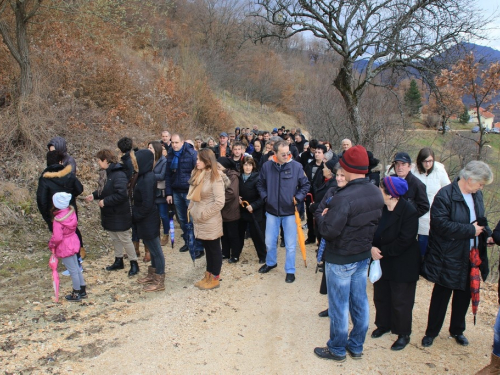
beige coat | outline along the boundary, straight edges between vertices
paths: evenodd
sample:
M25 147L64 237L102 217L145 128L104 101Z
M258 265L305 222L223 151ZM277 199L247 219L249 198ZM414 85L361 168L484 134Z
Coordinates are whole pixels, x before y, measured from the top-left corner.
M195 202L191 200L189 206L190 214L193 221L195 238L202 240L214 240L219 238L223 235L222 224L222 218L221 211L225 203L225 185L222 177L214 182L211 182L211 173L206 173L201 191L201 198L200 202Z

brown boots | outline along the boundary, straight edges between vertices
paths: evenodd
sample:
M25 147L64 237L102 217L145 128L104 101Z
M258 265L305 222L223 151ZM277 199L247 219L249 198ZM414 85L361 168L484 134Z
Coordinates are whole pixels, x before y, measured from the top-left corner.
M203 279L199 282L195 284L199 289L204 290L214 289L219 287L220 285L219 276L215 276L208 272L207 271L204 279Z
M145 292L149 292L160 291L165 290L164 279L165 281L165 274L160 275L158 274L153 274L153 278L152 282L145 285L143 289Z
M168 243L169 235L167 234L163 234L161 237L160 242L161 246L166 246Z
M496 375L500 374L500 357L499 357L492 353L491 356L491 360L490 364L475 374L478 375Z
M143 259L143 262L150 262L151 260L150 253L148 247L145 245L144 244L145 255Z
M152 282L153 282L154 277L153 276L155 273L155 268L154 268L150 266L148 268L148 273L146 277L140 278L136 281L140 284L148 284Z
M139 242L137 241L133 241L133 243L137 257L140 257Z
M210 273L207 271L206 270L204 277L199 281L194 284L194 286L199 288L202 283L206 283L207 279L208 280Z

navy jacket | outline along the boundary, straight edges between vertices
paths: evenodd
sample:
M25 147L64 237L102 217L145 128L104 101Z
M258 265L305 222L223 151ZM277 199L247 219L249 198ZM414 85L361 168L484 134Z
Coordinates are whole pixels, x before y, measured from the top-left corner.
M162 155L161 157L155 165L153 169L153 171L157 183L166 180L166 171L167 159ZM166 198L165 189L161 190L157 188L155 190L155 197L156 195L155 203L158 204L166 203Z
M266 203L266 211L275 216L285 216L294 215L295 209L293 198L298 202L303 201L309 191L310 184L306 176L300 163L290 159L287 163L280 165L274 161L269 161L263 164L259 176L259 181L257 184L257 188L261 197Z
M351 181L337 191L327 206L328 210L325 216L321 216L320 208L316 211L315 216L319 232L326 241L324 256L325 262L336 264L345 264L357 262L371 257L371 250L373 238L384 206L383 196L379 189L366 178L359 178Z
M197 152L191 144L184 142L184 150L179 158L177 170L171 170L172 160L174 156L174 151L169 152L167 156L166 175L166 196L173 196L173 191L187 193L189 189L189 180L191 177L191 171L195 168L197 160Z
M422 273L425 278L430 281L450 289L468 290L467 279L470 267L469 255L471 247L471 241L475 236L475 229L470 219L470 211L458 185L459 177L450 184L440 189L434 199L432 206L428 247L425 255ZM480 268L483 280L487 278L489 272L486 243L487 238L491 235L490 227L485 227L486 231L479 236L478 248L482 262ZM479 191L473 195L475 212L477 218L485 216L482 192Z
M132 221L130 205L127 189L128 180L123 165L111 163L106 170L107 178L106 183L100 195L97 190L93 192L94 199L103 200L105 206L101 208L101 224L104 229L113 232L121 232L130 229L132 225Z

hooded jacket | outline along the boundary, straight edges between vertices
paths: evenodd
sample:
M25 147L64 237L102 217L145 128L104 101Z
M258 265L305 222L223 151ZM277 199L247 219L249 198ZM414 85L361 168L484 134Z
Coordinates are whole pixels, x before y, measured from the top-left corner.
M130 205L128 197L127 187L128 181L122 164L111 163L106 170L107 180L100 195L97 190L92 193L95 200L103 200L104 207L100 208L101 212L101 224L104 229L113 232L122 232L131 228L132 224Z
M76 176L76 174L77 168L75 159L67 153L67 147L66 140L63 138L58 136L53 138L52 138L47 145L47 148L50 148L50 146L54 146L56 150L62 153L63 153L64 157L62 162L64 166L71 165L73 170L70 172Z
M290 159L285 163L281 165L277 163L275 156L272 161L264 163L259 175L259 181L257 184L257 188L261 197L266 203L266 211L275 216L289 216L295 214L295 207L293 199L294 197L298 203L303 201L309 191L310 184L306 176L300 163L293 160L290 154Z
M160 236L160 217L155 202L156 180L153 171L154 155L148 149L142 149L135 153L138 166L138 176L136 184L134 188L132 215L133 222L137 224L138 236L140 239L150 240Z
M136 161L135 152L136 150L131 150L131 151L124 154L121 158L122 163L124 167L124 170L126 174L128 182L130 180L133 174L138 172L137 159Z
M75 232L77 227L78 222L76 214L73 207L71 206L64 209L56 211L55 214L53 226L53 233L48 245L48 246L54 253L57 258L66 258L78 253L80 249L80 242Z
M62 164L54 164L46 168L40 177L37 192L37 202L38 208L43 218L48 225L50 231L52 231L52 223L51 210L53 206L52 197L55 193L64 192L71 194L72 196L70 203L73 207L76 207L76 196L80 195L84 190L82 185L72 172L72 165L63 166Z
M166 196L172 196L174 191L183 193L187 193L189 189L189 180L192 172L196 165L197 159L197 153L192 145L184 141L184 149L178 160L178 166L176 170L172 170L171 166L174 155L174 151L169 151L167 156L166 173Z
M436 194L431 210L431 222L428 246L422 269L422 275L428 280L450 289L464 290L468 287L467 282L470 266L469 255L471 247L471 241L475 236L475 229L470 219L470 211L458 184L459 178L456 178L451 184L444 187ZM490 227L486 226L484 231L478 238L478 246L481 262L480 268L483 280L487 278L489 271L486 242L491 233ZM485 216L482 191L472 194L476 216L480 218Z

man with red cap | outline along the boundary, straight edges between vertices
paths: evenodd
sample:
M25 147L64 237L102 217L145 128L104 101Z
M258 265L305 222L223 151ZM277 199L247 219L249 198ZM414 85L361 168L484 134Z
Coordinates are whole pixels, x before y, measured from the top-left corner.
M316 211L315 215L319 232L326 242L324 255L329 304L330 330L330 338L327 343L327 347L317 347L314 351L317 356L339 362L345 361L346 352L354 359L361 359L365 339L369 323L369 306L366 290L367 271L371 255L372 242L384 205L383 197L379 189L366 178L369 166L368 154L364 147L357 145L346 150L339 161L341 171L345 176L347 184L336 192L323 212ZM348 333L350 312L353 325L352 331Z

